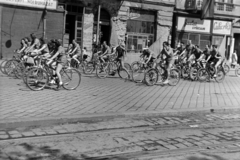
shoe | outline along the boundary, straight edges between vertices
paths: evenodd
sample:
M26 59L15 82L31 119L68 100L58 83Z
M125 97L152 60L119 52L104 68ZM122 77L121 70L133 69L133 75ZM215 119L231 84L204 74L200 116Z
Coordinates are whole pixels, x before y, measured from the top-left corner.
M56 83L55 80L52 79L49 83L50 84L55 84Z
M168 84L169 82L170 81L166 80L162 83L164 84Z

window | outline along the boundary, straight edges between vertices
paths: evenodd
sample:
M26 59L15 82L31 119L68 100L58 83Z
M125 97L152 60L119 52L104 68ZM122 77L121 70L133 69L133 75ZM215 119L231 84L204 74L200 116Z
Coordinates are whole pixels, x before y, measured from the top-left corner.
M217 0L216 6L217 4L217 10L222 11L232 12L234 8L233 1L234 0Z

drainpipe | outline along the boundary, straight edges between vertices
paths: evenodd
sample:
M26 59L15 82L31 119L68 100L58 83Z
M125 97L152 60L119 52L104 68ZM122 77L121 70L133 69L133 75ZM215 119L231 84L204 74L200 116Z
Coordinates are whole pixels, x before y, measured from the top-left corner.
M97 37L96 42L97 46L99 43L99 28L100 18L100 14L101 6L99 3L98 8L98 13L97 26L97 32L96 39Z

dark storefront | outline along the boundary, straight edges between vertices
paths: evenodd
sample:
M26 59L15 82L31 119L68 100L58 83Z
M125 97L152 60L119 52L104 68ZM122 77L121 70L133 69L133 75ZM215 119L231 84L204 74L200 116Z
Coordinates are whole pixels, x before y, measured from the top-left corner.
M44 11L44 8L39 7L35 7L35 5L27 4L17 5L19 6L8 4L2 4L0 11L1 19L1 37L0 41L1 45L1 58L8 59L12 57L14 53L13 51L20 47L20 40L25 37L29 37L31 33L35 33L37 37L43 37L45 31L45 38L48 40L54 38L62 38L64 19L64 12L60 10L57 10L57 4L54 8L56 9L51 8L47 9L47 12Z

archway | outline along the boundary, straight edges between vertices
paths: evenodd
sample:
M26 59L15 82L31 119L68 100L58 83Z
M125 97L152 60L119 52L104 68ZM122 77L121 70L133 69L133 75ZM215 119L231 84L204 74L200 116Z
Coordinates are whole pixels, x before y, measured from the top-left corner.
M111 32L111 25L110 21L111 17L108 11L102 8L100 12L100 16L99 29L99 41L101 44L105 41L106 41L108 45L109 44ZM94 16L94 23L96 27L97 25L97 19L98 17L97 12Z

